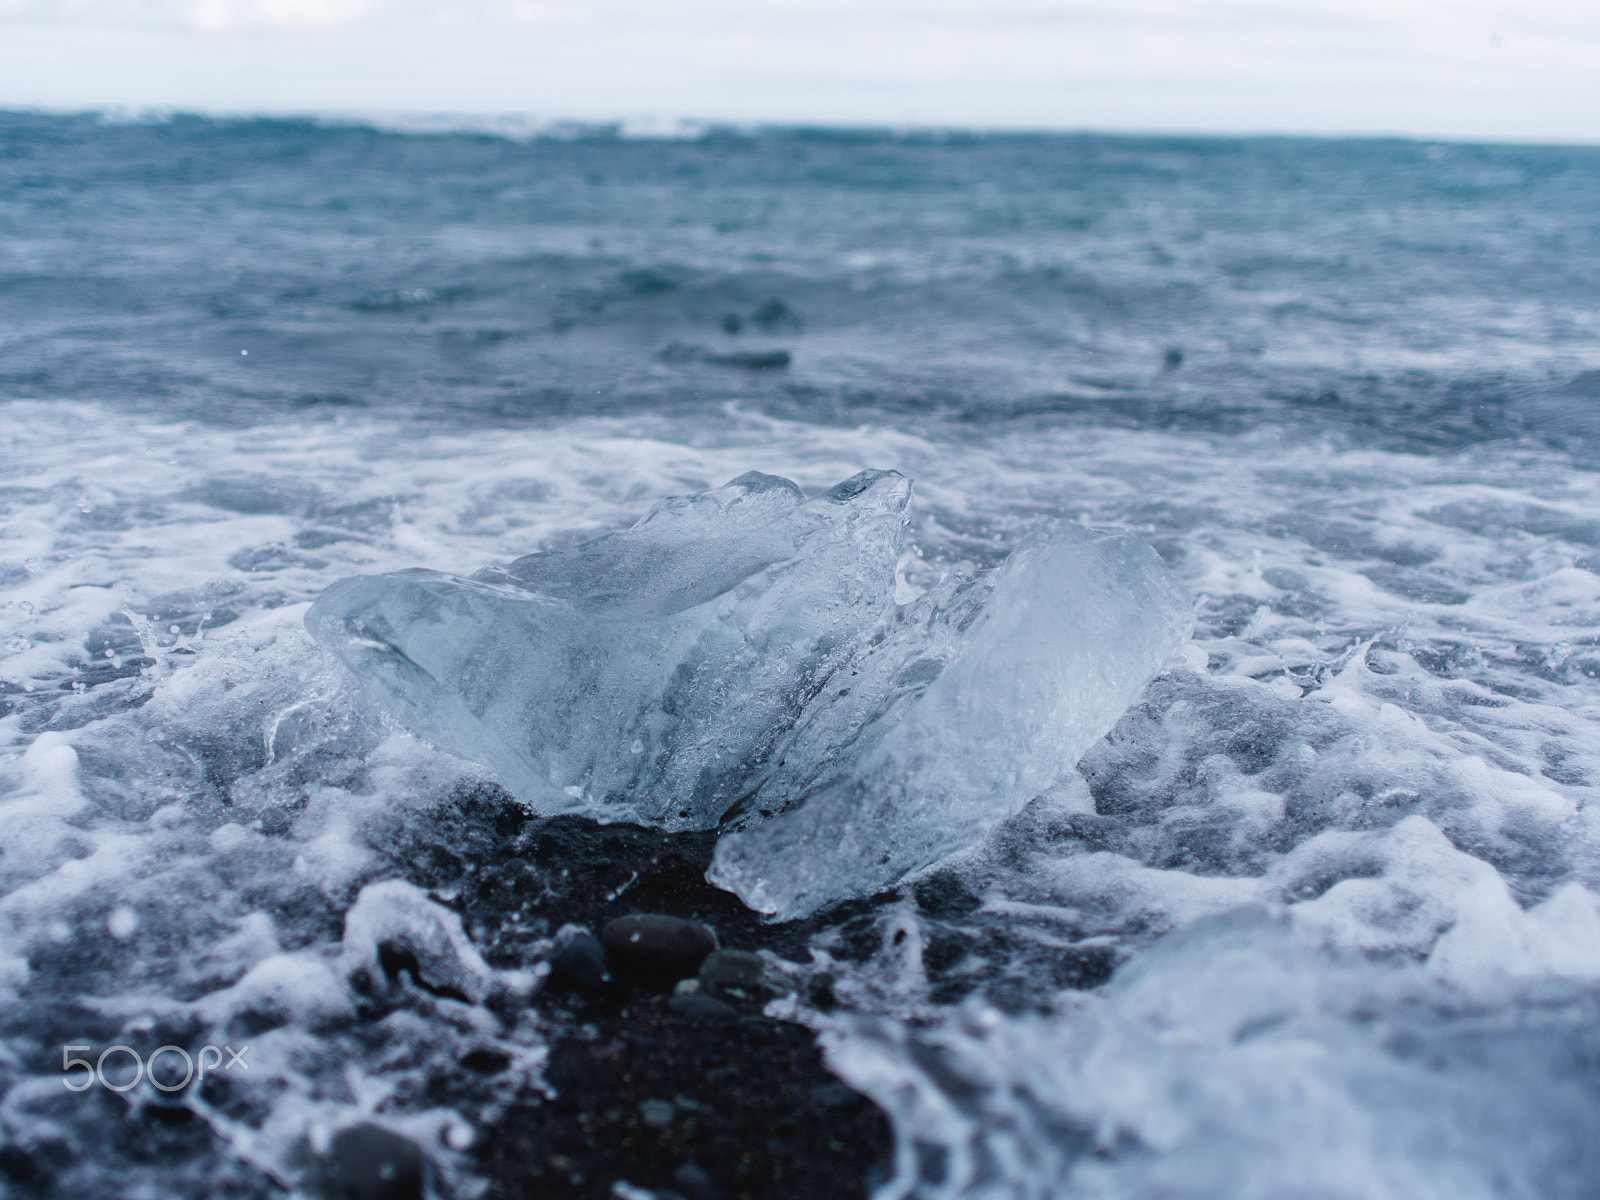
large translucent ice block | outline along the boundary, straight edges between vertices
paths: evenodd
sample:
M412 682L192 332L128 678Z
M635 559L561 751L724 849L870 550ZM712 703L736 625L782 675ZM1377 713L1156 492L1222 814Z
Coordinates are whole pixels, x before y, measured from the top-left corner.
M884 639L830 681L777 754L768 780L739 815L744 827L723 837L710 876L758 910L786 919L802 916L834 900L878 890L908 873L970 846L1062 775L1106 732L1187 637L1192 627L1192 602L1149 546L1136 537L1050 520L1033 532L1002 566L979 580L937 591L905 610Z
M895 566L901 550L911 483L895 472L866 471L809 502L789 480L752 472L719 489L661 501L632 528L568 550L536 554L465 578L424 569L348 579L328 588L306 615L309 632L345 662L371 701L425 741L491 768L537 812L586 811L678 829L711 827L762 775L773 747L798 717L806 701L892 610Z

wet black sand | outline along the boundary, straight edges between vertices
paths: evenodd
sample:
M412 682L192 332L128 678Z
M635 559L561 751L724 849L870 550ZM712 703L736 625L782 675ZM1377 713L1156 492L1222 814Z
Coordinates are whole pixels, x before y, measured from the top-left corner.
M545 1080L550 1094L523 1094L479 1139L472 1151L493 1197L613 1198L618 1182L667 1198L757 1200L864 1197L887 1169L892 1143L884 1114L829 1074L809 1029L762 1015L764 1006L784 985L769 972L760 984L675 986L672 979L583 968L601 967L599 943L579 937L574 967L557 969L530 1001L554 1034ZM714 929L721 950L770 951L802 961L810 925L767 926L730 895L704 882L715 834L669 834L627 825L601 826L580 818L530 819L498 788L463 789L391 849L413 880L450 900L491 965L527 968L541 960L535 949L565 927L580 926L597 936L613 919L642 912L689 919ZM396 1198L416 1193L412 1174L390 1170L391 1179L329 1177L323 1187L331 1196ZM506 1064L489 1055L467 1060L438 1100L466 1102ZM396 975L409 972L401 959L387 964Z

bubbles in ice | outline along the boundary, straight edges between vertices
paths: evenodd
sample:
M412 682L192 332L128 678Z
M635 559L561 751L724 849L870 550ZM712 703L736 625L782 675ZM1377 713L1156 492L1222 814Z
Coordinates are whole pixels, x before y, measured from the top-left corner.
M540 812L586 810L676 829L712 827L742 794L804 703L890 608L910 489L909 481L895 472L865 471L809 502L792 481L752 472L714 490L660 501L632 528L570 549L534 554L468 578L421 570L345 580L328 589L307 614L307 628L349 666L371 699L403 725L437 746L494 769L522 800Z
M1148 545L1136 538L1055 520L1043 522L999 568L977 579L945 585L907 607L878 643L830 681L780 751L776 768L753 802L792 811L726 836L718 846L711 877L759 910L785 918L804 915L833 900L882 888L910 872L972 845L1058 779L1116 720L1190 633L1190 600Z
M1105 732L1190 632L1192 605L1151 548L1137 538L1054 520L1041 523L1001 567L973 578L951 578L905 607L893 603L911 484L896 472L865 471L810 501L788 480L751 472L718 489L659 502L634 528L462 577L421 569L345 580L328 589L307 614L307 628L345 662L376 706L434 745L494 769L528 806L545 813L579 810L677 829L727 827L711 876L755 908L786 919L882 886L971 844L1057 779Z

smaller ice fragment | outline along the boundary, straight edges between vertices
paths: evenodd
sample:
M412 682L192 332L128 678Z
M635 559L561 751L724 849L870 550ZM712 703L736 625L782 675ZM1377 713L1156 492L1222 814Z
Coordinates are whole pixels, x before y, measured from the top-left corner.
M908 873L970 846L1062 775L1106 732L1190 633L1192 602L1149 546L1136 537L1053 520L1042 523L998 569L974 581L944 587L908 607L881 642L831 678L776 755L771 775L718 846L710 878L759 910L786 920L803 916L830 902L880 889Z

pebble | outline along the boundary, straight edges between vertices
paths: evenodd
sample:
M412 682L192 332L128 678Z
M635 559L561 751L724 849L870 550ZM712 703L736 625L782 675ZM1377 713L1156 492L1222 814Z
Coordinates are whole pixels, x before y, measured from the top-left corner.
M613 980L607 967L606 952L600 942L587 932L580 932L566 940L557 947L550 960L551 971L550 986L559 990L575 990L592 994L603 991Z
M685 1162L675 1170L672 1178L674 1184L688 1200L720 1200L722 1192L704 1169L692 1162Z
M759 955L748 951L719 949L711 953L700 966L698 977L700 989L713 996L731 995L737 998L746 999L759 995L763 990L764 963Z
M326 1200L419 1200L423 1197L427 1160L421 1149L405 1137L373 1124L363 1123L342 1130L334 1136L320 1171L319 1190Z
M612 921L600 933L610 967L622 979L661 990L668 990L680 979L692 976L717 945L715 934L707 926L691 920L655 914L631 914Z
M647 1099L639 1103L639 1109L642 1119L647 1125L658 1128L670 1125L675 1115L675 1107L671 1102L658 1099Z
M673 1014L701 1023L721 1023L735 1020L738 1012L720 1000L701 994L675 995L668 1000L667 1007Z

